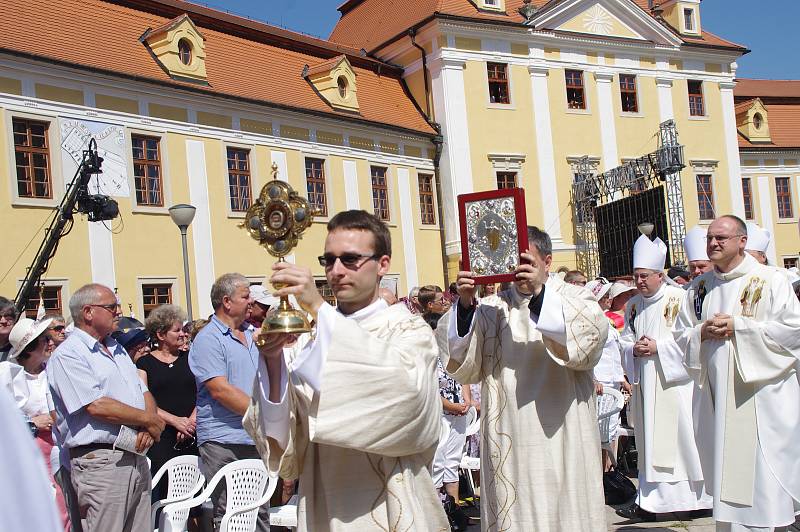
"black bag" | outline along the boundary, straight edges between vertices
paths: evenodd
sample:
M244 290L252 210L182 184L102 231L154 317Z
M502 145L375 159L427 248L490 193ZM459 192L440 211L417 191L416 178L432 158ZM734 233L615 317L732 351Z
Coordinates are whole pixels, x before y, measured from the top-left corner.
M636 488L632 481L616 469L603 473L603 482L605 501L606 505L617 505L624 504L632 500L636 495Z
M451 495L447 495L443 504L452 532L466 532L467 528L469 525L469 518L466 514L455 502Z

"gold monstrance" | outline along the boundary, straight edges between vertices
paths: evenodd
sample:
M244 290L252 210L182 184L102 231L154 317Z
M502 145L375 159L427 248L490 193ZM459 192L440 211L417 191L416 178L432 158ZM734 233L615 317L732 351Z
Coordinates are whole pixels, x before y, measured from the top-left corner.
M278 263L296 247L303 233L311 224L316 212L305 198L301 197L288 183L278 179L278 166L272 163L272 180L264 185L257 200L247 211L245 220L239 227L245 228L253 239L257 240L270 254L278 258ZM296 334L310 332L311 326L304 312L291 307L287 296L282 296L278 309L264 320L261 330L261 334L289 333ZM285 285L273 284L275 289L282 289ZM262 345L264 340L257 340L257 345Z

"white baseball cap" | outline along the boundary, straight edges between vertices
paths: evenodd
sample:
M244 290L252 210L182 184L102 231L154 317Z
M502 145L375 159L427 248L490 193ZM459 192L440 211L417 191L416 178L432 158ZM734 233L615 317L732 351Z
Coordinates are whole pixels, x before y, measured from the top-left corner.
M256 302L270 307L274 307L278 305L280 301L278 298L270 294L268 290L262 285L250 285L250 297Z

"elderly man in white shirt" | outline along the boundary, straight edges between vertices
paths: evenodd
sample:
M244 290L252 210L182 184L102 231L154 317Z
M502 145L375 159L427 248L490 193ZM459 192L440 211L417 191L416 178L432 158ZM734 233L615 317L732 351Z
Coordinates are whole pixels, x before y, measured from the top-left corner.
M60 441L69 451L73 484L76 489L79 505L86 510L87 532L146 530L150 525L151 477L144 453L159 438L165 424L157 414L155 401L139 377L129 355L109 334L115 330L119 314L119 305L112 290L98 283L79 288L70 299L69 307L76 326L66 341L57 348L50 360L46 370L55 408ZM134 441L127 445L121 442L127 434Z

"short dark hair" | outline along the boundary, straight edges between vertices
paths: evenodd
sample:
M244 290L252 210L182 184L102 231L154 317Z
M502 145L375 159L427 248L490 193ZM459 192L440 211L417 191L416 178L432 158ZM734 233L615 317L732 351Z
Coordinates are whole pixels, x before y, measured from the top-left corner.
M3 312L10 308L13 312L15 320L17 316L17 313L14 301L0 295L0 312Z
M418 300L420 305L424 311L427 311L427 306L434 301L437 293L441 293L443 292L441 288L437 286L432 285L428 285L420 288L418 296Z
M746 223L742 219L735 215L730 214L726 214L719 217L720 218L726 218L732 220L736 225L740 235L743 236L747 236L748 232Z
M528 226L527 231L528 241L535 246L539 254L544 257L552 255L552 242L548 234L535 226Z
M372 233L374 237L374 254L380 256L391 256L391 237L387 225L376 216L363 210L348 210L337 213L328 223L327 228L329 233L339 229L348 230L357 230L368 231Z

